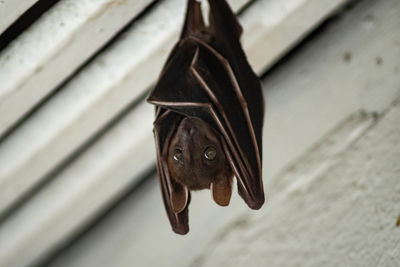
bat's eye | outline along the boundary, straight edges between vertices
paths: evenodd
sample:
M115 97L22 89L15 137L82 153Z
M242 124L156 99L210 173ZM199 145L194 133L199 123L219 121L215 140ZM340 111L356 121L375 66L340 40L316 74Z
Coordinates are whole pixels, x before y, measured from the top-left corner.
M211 161L215 159L217 155L217 152L215 147L213 146L208 146L204 151L204 158L208 160L209 161Z
M183 150L179 148L174 148L173 153L173 158L175 162L177 162L182 163L183 161Z

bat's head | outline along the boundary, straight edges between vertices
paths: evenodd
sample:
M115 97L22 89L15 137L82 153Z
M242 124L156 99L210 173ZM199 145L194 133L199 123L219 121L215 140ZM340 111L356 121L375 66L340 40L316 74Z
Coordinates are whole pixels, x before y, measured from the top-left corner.
M233 173L230 167L221 143L223 141L219 133L208 124L199 118L191 117L186 117L179 124L172 138L168 147L168 166L171 176L174 180L192 190L196 190L210 188L214 199L218 204L225 206L229 204L230 197L232 192L231 188Z

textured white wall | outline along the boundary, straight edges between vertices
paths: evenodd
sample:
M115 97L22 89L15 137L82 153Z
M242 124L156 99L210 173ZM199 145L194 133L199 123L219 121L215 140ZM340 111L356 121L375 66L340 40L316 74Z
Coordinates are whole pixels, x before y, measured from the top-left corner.
M400 226L396 226L400 211L400 101L380 116L372 117L364 113L355 114L326 137L309 153L284 173L281 185L272 190L279 190L269 205L256 214L246 214L234 221L218 240L211 243L201 257L196 260L192 266L277 266L281 267L292 266L353 266L374 266L397 267L400 263ZM353 141L343 146L345 140ZM324 171L318 172L322 165Z

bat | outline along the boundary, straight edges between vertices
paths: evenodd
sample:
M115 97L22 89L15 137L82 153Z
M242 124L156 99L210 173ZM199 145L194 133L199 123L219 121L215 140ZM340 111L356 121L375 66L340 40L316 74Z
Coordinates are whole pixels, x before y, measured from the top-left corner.
M185 22L179 39L170 53L155 86L146 100L155 106L154 134L157 156L156 165L164 204L173 232L184 235L189 231L188 210L192 190L210 189L213 200L219 205L228 206L231 197L233 177L236 177L239 194L251 209L260 209L265 200L262 179L262 133L264 114L264 99L260 81L250 66L240 44L242 28L234 14L225 0L209 0L209 22L207 26L204 21L200 1L188 0Z

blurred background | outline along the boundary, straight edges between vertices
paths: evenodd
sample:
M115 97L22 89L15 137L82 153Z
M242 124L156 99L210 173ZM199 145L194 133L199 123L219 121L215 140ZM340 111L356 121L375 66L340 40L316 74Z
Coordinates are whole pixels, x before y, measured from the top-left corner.
M260 211L249 210L235 190L229 208L215 205L208 190L193 193L189 211L190 232L184 237L172 233L163 205L155 169L155 151L152 132L153 108L145 99L156 80L169 52L179 35L186 7L186 0L1 0L0 8L0 267L39 266L65 267L142 266L400 266L400 0L228 0L245 30L241 40L249 61L260 78L264 89L266 112L263 139L263 177L267 201Z

